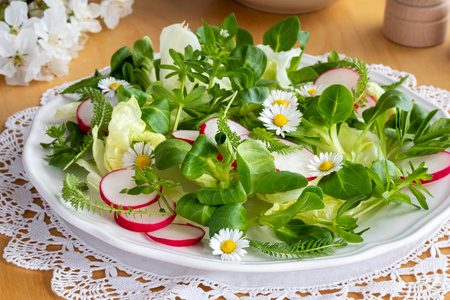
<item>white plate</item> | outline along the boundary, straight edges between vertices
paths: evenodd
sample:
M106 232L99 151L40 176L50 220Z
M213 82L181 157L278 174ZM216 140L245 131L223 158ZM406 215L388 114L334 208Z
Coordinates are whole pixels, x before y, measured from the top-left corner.
M362 261L381 255L408 245L424 237L430 231L450 217L450 191L449 176L426 186L434 197L427 197L430 210L419 210L407 205L393 205L381 209L371 218L365 221L360 225L361 229L371 227L364 235L364 242L359 244L352 244L337 250L334 255L302 260L291 260L273 258L259 253L250 249L248 255L244 256L241 262L226 262L211 254L207 239L195 246L181 248L171 247L151 241L142 234L128 231L115 224L113 218L105 213L100 216L87 211L75 211L70 205L63 202L60 196L64 174L60 169L48 165L45 156L50 153L41 147L39 143L51 141L45 134L45 129L58 121L53 118L56 107L69 101L61 95L56 95L54 100L44 106L38 111L32 124L31 131L24 147L23 163L30 180L42 196L58 215L76 227L115 247L141 256L189 267L215 271L254 272L282 272L318 269L339 266ZM401 86L400 89L423 106L426 111L438 108L407 88ZM371 79L381 84L389 84L394 81L379 73L371 72ZM301 63L307 65L317 62L317 58L305 54ZM440 110L436 117L448 117L446 113Z

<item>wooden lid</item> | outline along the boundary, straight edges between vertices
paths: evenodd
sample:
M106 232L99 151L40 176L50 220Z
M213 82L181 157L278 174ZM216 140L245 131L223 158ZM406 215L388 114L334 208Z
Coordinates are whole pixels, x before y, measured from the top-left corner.
M440 20L447 17L449 13L449 2L447 1L431 6L417 6L407 5L401 2L407 0L388 0L386 3L386 11L394 16L402 19L411 21L416 22L431 22Z

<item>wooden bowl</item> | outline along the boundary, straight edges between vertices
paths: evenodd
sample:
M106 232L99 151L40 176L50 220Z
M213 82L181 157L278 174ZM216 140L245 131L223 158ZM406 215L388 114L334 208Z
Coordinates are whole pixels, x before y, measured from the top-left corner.
M235 0L238 2L248 7L258 10L272 13L285 14L300 14L309 13L323 9L329 6L339 0Z

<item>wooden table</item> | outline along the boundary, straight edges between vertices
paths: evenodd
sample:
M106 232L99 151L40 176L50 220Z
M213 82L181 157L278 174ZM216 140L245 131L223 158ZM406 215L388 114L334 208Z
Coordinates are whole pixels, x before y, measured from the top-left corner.
M115 50L124 45L132 45L135 40L145 35L152 39L156 52L159 48L159 36L162 29L171 24L186 21L192 29L199 28L203 17L209 24L219 25L224 18L232 12L236 14L239 26L248 30L253 34L256 43L261 43L263 33L275 23L287 16L261 12L247 8L231 0L136 0L133 9L133 14L121 20L115 30L105 29L99 33L91 35L83 50L79 52L79 57L71 62L69 75L46 82L32 82L28 87L14 86L7 86L3 78L0 79L0 123L3 132L4 123L9 116L28 107L39 105L40 98L43 92L53 87L91 74L96 68L100 69L108 65L111 56ZM391 42L385 38L382 32L384 1L376 0L341 0L324 10L314 13L299 16L303 30L310 31L311 37L305 52L314 55L325 54L333 49L350 57L356 57L365 61L369 64L383 64L398 70L409 72L416 76L418 85L432 85L450 91L450 37L445 43L435 47L419 49L404 47ZM0 299L60 299L51 290L51 271L37 271L25 270L0 258ZM0 234L0 255L9 241L8 237ZM361 295L352 295L359 299Z

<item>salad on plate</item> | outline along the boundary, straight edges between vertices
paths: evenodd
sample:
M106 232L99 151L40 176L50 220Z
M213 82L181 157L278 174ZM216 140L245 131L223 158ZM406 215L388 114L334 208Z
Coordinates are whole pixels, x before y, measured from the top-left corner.
M405 205L427 210L427 183L446 177L450 172L450 119L436 117L438 109L427 112L399 88L407 77L390 85L382 85L371 80L366 64L358 59L343 58L332 50L326 60L310 65L302 64L302 57L310 35L301 29L298 17L289 17L275 24L263 35L263 45L255 45L251 33L239 26L232 13L218 27L205 23L192 33L185 24L174 24L163 29L160 38L160 54L155 54L150 37L137 40L132 47L122 47L112 55L110 68L68 86L62 93L71 103L56 107L55 118L60 121L45 129L50 142L40 143L46 151L49 165L65 171L61 199L76 208L112 214L117 225L148 236L150 241L181 248L201 242L209 245L212 253L224 260L240 260L250 247L265 255L289 259L310 258L330 254L349 243L364 243L364 219L377 217L378 208ZM83 176L73 174L76 167L84 170Z

